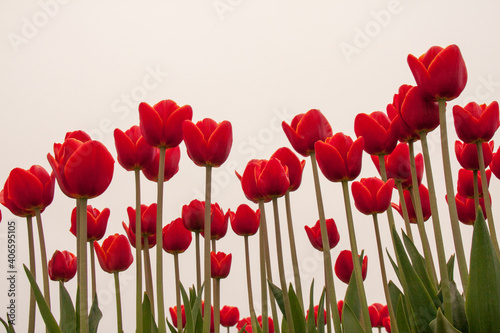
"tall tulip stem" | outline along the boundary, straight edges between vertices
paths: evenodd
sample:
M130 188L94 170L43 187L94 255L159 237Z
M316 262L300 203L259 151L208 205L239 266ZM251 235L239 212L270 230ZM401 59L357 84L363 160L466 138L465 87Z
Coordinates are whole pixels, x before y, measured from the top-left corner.
M249 246L248 235L244 235L245 255L246 270L247 284L247 289L249 305L249 309L252 325L252 326L257 324L257 320L254 308L253 298L252 285L251 279L250 256Z
M144 238L143 236L144 242L144 247L143 249L144 257L145 277L146 293L148 296L151 307L151 312L154 318L154 296L152 278L152 272L150 256L149 249L149 243L148 238L146 235Z
M177 324L177 328L178 332L182 332L182 313L181 304L180 277L179 262L178 253L174 253L174 262L175 278L176 298Z
M387 182L387 175L385 161L383 154L378 156L379 161L380 171L381 177L384 182ZM394 216L391 205L389 205L389 207L387 211L388 220L390 229L391 229L395 226L394 217Z
M156 237L156 273L157 291L158 319L157 321L158 325L158 331L161 333L166 333L165 312L164 305L163 284L163 280L162 239L163 204L164 184L164 171L165 165L166 147L160 147L159 162L159 168L157 186L157 214Z
M89 242L90 251L90 255L91 275L91 299L94 300L96 296L96 278L95 259L94 244L94 240L93 240Z
M401 181L397 181L396 184L398 191L399 197L400 199L401 209L403 213L403 218L405 223L406 233L409 239L414 243L412 234L410 221L407 208L406 203L404 196L404 193Z
M78 212L77 241L77 245L79 252L77 260L78 262L78 275L79 299L80 314L78 314L80 319L80 332L84 333L88 333L88 299L87 268L87 198L78 198L77 208Z
M259 238L259 246L260 268L261 290L261 304L262 318L268 318L268 300L267 293L268 285L266 277L266 246L264 232L265 214L264 205L264 201L260 199L259 203L260 215ZM262 328L264 333L269 333L268 320L262 320L263 325Z
M211 166L207 165L206 168L205 197L205 205L204 228L204 298L204 305L206 309L211 309L211 257L210 251L211 229L211 190L212 170ZM205 313L203 320L203 332L209 332L210 330L211 319L210 310L207 310Z
M201 282L201 267L200 248L200 232L196 231L195 234L195 238L196 258L196 269L197 287L197 291L200 291L202 283Z
M117 331L121 333L123 332L122 325L122 315L121 300L120 289L119 276L119 272L114 272L115 290L116 303L117 311Z
M134 170L135 182L135 202L136 214L135 218L136 222L135 232L136 254L136 322L136 332L141 333L143 330L142 305L142 241L141 226L142 228L141 213L141 203L140 180L140 172L139 168Z
M34 241L32 220L32 216L27 216L27 222L28 240L29 252L30 272L32 275L34 280L36 281L36 266L35 262ZM28 329L28 333L34 333L35 327L35 320L36 302L34 292L32 287L30 293L29 314Z
M42 222L41 216L40 209L36 208L35 211L39 240L41 258L42 272L44 292L44 298L50 310L50 290L49 285L48 270L46 250L45 241Z
M479 206L479 196L478 177L478 170L473 170L473 177L474 195L474 205L476 212L476 219L477 217L477 209Z

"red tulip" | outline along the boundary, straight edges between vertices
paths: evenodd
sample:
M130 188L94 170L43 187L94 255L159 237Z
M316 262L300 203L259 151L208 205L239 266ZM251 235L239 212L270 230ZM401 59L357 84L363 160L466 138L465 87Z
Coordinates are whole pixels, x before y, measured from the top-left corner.
M77 260L75 255L67 251L62 251L56 250L52 256L48 263L48 273L51 280L55 281L59 281L66 282L70 280L75 276L77 269Z
M317 306L314 306L314 315L315 325L317 328L318 324L319 306L320 305L315 305ZM327 317L326 310L324 310L324 316L323 314L324 321L324 325L328 324L327 323ZM306 319L305 317L306 321L307 322L309 314L309 310L307 310Z
M354 126L355 132L357 137L364 137L365 140L364 151L371 155L386 155L391 153L394 149L396 147L398 135L396 127L392 125L391 121L387 115L379 111L375 111L369 115L364 113L358 114L355 119Z
M229 213L224 214L218 203L212 203L211 206L211 240L218 240L222 238L226 235L228 227L229 221ZM202 230L201 234L204 238L204 233Z
M474 102L470 102L464 107L456 105L453 108L453 112L455 128L458 137L466 143L487 142L493 137L500 124L499 107L498 103L495 101L488 105L484 104L480 105Z
M301 185L302 175L305 163L305 160L300 161L294 153L288 148L282 147L277 150L271 157L270 159L276 158L280 161L282 165L288 169L288 172L290 184L289 191L294 191Z
M239 332L244 326L245 328L246 329L242 332L252 333L253 331L251 324L251 319L252 318L248 317L239 321L236 327ZM268 323L269 333L273 333L275 332L272 318L270 316L268 319ZM257 321L261 328L262 328L262 316L258 316Z
M92 207L91 205L87 205L87 242L99 240L104 236L110 214L109 208L105 208L101 211ZM71 223L70 232L76 237L77 212L76 207L72 210L71 219Z
M469 170L479 170L479 162L477 148L476 144L467 144L457 140L455 143L455 151L457 159L462 167L463 168ZM484 162L486 168L491 162L493 155L494 141L490 141L489 143L485 142L482 143Z
M389 314L387 305L383 305L379 303L373 303L369 308L370 317L371 319L372 327L376 327L380 328L383 327L383 319L390 316L389 315ZM372 314L373 312L373 316L372 318ZM378 320L374 320L377 319L378 317ZM375 314L376 311L376 316Z
M354 269L353 265L352 254L350 250L344 250L340 252L335 264L334 269L337 276L340 280L347 284L349 284L350 279ZM367 274L367 256L364 256L362 266L362 277L364 281Z
M218 167L224 163L228 157L231 149L233 139L232 134L232 127L230 122L226 121L218 123L208 117L203 120L195 124L190 121L185 121L182 126L184 134L184 139L186 146L188 155L193 162L199 166L209 166Z
M419 186L419 191L421 203L423 214L423 218L424 222L430 218L431 214L430 202L428 189L421 183ZM410 223L417 223L417 219L415 210L412 202L411 197L409 190L404 190L404 197L406 205L408 212ZM403 218L403 212L401 206L396 204L392 203L392 207L396 209L400 214Z
M190 205L184 205L182 208L182 218L185 228L193 232L202 232L204 228L204 220L205 202L195 199L190 202Z
M493 173L496 177L500 179L500 156L499 151L500 153L500 146L496 153L494 153L491 161L489 165L490 168ZM0 195L1 197L1 193Z
M422 88L426 95L437 100L452 100L459 96L466 84L467 80L467 72L465 64L459 48L455 45L451 45L443 49L438 46L433 46L424 54L418 58L410 54L407 59L410 68L416 81L418 86Z
M258 177L267 163L267 160L261 160L253 159L248 162L246 166L242 176L236 173L241 182L242 188L244 193L247 198L253 202L257 203L261 200L267 202L272 199L261 192L258 186Z
M382 323L383 323L383 327L385 328L388 333L391 333L391 326L390 317L384 317Z
M149 206L145 205L146 204L141 204L141 236L150 236L156 234L157 212L157 205L158 204L154 203ZM135 232L136 228L136 211L133 207L128 207L127 212L129 219L129 225L131 229Z
M473 171L468 170L464 169L460 169L458 175L457 188L457 192L462 196L468 198L474 198L474 190L473 175ZM478 191L479 197L483 197L482 182L480 174L478 172ZM491 176L491 170L487 169L486 172L487 183L489 187Z
M320 111L316 109L313 109L304 114L300 114L294 117L290 125L283 121L282 123L282 127L287 137L295 151L306 157L310 155L315 149L315 143L318 141L324 141L333 134L332 129L328 121Z
M48 153L47 157L60 187L64 194L72 198L93 198L98 196L106 190L112 180L114 167L114 159L104 145L100 142L91 140L83 142L74 138L75 136L68 132L67 137L63 144L55 144L54 149L55 157Z
M274 198L283 196L289 190L290 184L288 173L288 168L282 165L280 161L275 158L273 158L266 162L268 163L262 163L263 167L260 174L256 174L257 178L257 186L259 190L264 196Z
M457 209L457 213L459 221L467 225L474 225L476 218L477 208L475 205L474 199L466 198L457 193L455 199ZM482 210L483 216L487 218L484 201L484 198L479 198L479 204Z
M169 310L172 320L172 323L174 327L177 327L177 306L173 306L175 307L170 307ZM186 325L186 318L185 309L184 305L181 305L181 311L182 323L182 327L185 327Z
M408 125L402 120L401 115L401 107L405 99L408 92L413 86L404 84L398 89L398 93L394 95L393 99L393 103L387 105L386 110L388 116L391 121L391 127L393 127L399 141L402 142L410 142L419 140L420 138L419 134L412 131Z
M141 170L151 163L154 157L154 148L148 144L146 142L142 134L139 126L135 125L128 130L124 132L119 129L114 130L115 145L117 152L117 160L122 167L128 171L137 170Z
M110 236L103 241L102 247L96 242L94 242L94 248L100 265L103 270L109 273L113 273L126 270L133 262L133 258L130 245L126 236L117 234L115 234Z
M260 223L260 211L258 208L256 211L252 210L247 204L242 204L237 208L236 213L229 212L230 221L232 229L237 235L242 236L249 236L254 235L258 231Z
M216 253L212 251L211 254L211 277L215 279L219 279L226 278L229 274L231 266L232 256L231 254L226 254L222 252L218 252Z
M125 231L130 243L132 247L136 248L136 239L135 228L128 227L125 223L126 222L122 222L122 225ZM144 248L145 241L144 238L147 237L148 241L148 248L153 248L156 244L156 234L151 234L153 235L146 236L142 236L141 239L141 248Z
M166 150L165 157L164 182L170 180L179 170L180 153L180 149L178 146ZM156 182L158 181L159 169L159 150L160 149L156 148L152 162L147 165L142 171L146 178L151 181Z
M338 308L339 316L340 320L342 320L342 314L343 310L344 302L343 300L339 300L337 304L337 310Z
M380 320L380 316L378 310L375 306L371 305L368 308L370 319L371 325L372 327L376 327Z
M211 307L211 320L210 329L210 333L213 333L214 331L214 312L213 314L214 310L212 305ZM202 301L202 318L204 315L204 301Z
M338 182L346 180L353 180L360 174L364 141L362 137L357 138L354 142L350 137L345 135L342 133L337 133L332 137L327 139L326 142L318 141L315 146L316 148L316 156L319 167L327 179L333 182Z
M26 170L20 168L16 168L11 171L6 181L3 189L0 193L0 202L6 207L15 215L22 217L34 215L37 208L42 212L53 200L55 184L54 174L49 175L45 169L37 165L33 165L30 169Z
M311 243L314 248L320 251L323 251L323 245L321 235L320 222L319 219L313 227L303 226ZM334 220L330 218L331 219L326 219L326 224L329 243L330 249L334 248L340 240L340 235Z
M412 132L419 134L422 132L430 132L439 126L439 107L437 102L431 101L426 98L422 88L418 87L412 87L407 93L401 106L400 115L402 120Z
M192 236L190 231L185 228L182 221L182 218L178 218L168 224L164 227L162 231L163 241L163 249L167 252L171 254L182 253L187 250L192 240Z
M139 105L140 124L140 128L146 142L152 146L157 147L161 147L172 148L177 146L182 142L183 138L182 125L184 121L192 119L192 109L188 104L180 107L172 100L163 100L156 104L152 107L144 102Z
M385 183L378 178L374 177L363 178L358 182L356 181L352 183L351 189L356 208L363 214L370 215L384 212L388 209L391 202L392 192L394 185L394 180L390 179Z
M240 315L239 311L237 307L225 306L220 310L220 324L224 327L230 327L235 326L238 322L239 321Z
M2 214L0 209L0 223L2 220Z

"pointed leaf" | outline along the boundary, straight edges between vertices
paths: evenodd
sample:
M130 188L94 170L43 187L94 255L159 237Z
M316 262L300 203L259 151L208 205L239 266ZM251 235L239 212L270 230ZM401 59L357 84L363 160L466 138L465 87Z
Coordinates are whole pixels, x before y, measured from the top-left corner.
M404 304L404 299L402 294L401 293L397 302L396 316L396 320L399 332L402 333L410 333L413 331L411 331L409 326Z
M296 332L305 332L306 328L305 315L303 311L297 296L291 284L290 284L288 293L293 319L293 325ZM314 317L314 311L310 314Z
M154 317L151 310L151 303L146 293L144 293L144 297L142 305L143 319L143 332L146 333L155 333L157 332L157 328L156 326Z
M63 282L59 282L60 307L60 328L63 333L76 333L76 314L75 309L70 296L66 288L65 287Z
M286 317L282 290L275 285L270 281L268 281L268 283L278 305L284 317Z
M433 332L436 333L462 333L462 332L454 328L449 322L443 314L442 315L441 309L438 309L437 316L435 320L431 322L430 326Z
M5 327L6 333L15 333L15 331L10 321L8 323L6 322L1 318L0 317L0 321L3 325ZM6 318L8 319L8 314Z
M193 333L194 331L195 321L194 323L193 317L190 300L189 299L187 294L181 282L180 285L180 289L184 306L186 319L186 324L184 328L186 333Z
M325 320L324 315L325 302L326 292L326 288L323 288L323 291L321 295L319 304L318 309L318 321L317 332L320 333L324 333L324 331L325 325L323 324Z
M465 311L465 305L463 297L458 290L455 282L451 280L450 285L451 298L453 317L453 325L455 328L463 333L468 333L469 331L468 327L468 323Z
M96 333L98 328L99 323L102 317L102 313L98 306L98 304L97 293L93 301L90 311L89 316L89 332L92 333Z
M342 315L342 324L344 332L355 333L366 333L362 327L359 321L355 315L348 303L344 303Z
M386 248L386 252L393 268L399 281L401 282L401 279L399 275L399 269L396 262L394 260Z
M454 277L454 268L455 254L452 254L450 257L450 258L447 263L447 267L449 279L451 281L453 281Z
M309 308L308 313L310 314L307 319L307 328L306 332L308 333L312 333L316 332L315 317L311 314L314 314L314 278L313 280L310 287ZM319 316L319 311L318 314Z
M167 321L168 328L169 328L171 333L178 333L177 329L170 324L171 323Z

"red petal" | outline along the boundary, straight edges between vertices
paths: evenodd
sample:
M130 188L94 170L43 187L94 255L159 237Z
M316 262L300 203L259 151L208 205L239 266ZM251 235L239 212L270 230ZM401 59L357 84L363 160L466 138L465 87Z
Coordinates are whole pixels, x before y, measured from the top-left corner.
M147 103L143 102L139 106L140 125L141 131L146 141L149 144L155 147L161 146L162 133L163 127L163 121L157 111Z
M229 155L232 145L233 140L231 123L228 121L222 121L213 132L210 137L208 141L208 163L213 166L217 167L221 165L225 162Z
M208 152L208 146L201 131L193 122L187 120L182 124L184 140L187 150L188 155L195 164L199 166L205 166L206 164Z
M319 141L315 144L316 156L318 165L325 177L329 180L333 182L338 182L342 180L347 177L347 170L342 157L336 148L328 144L321 141Z

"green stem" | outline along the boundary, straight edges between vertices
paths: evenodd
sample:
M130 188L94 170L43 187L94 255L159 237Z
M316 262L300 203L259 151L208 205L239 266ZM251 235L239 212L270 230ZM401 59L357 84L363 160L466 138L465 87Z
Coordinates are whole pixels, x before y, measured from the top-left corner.
M119 333L123 332L122 325L122 315L121 302L120 289L119 276L119 272L114 272L115 290L116 299L117 315L117 329Z
M41 258L42 272L44 292L44 298L49 308L51 307L50 302L50 290L49 285L48 270L46 250L42 221L39 207L35 211L37 226L39 238L40 250Z
M195 236L196 256L196 269L197 287L197 291L201 291L201 267L200 248L200 232L196 231L198 232L195 232Z
M36 266L35 262L34 241L32 220L32 216L27 216L27 222L28 240L29 252L30 272L32 275L34 280L36 281ZM34 333L35 327L35 320L36 302L34 293L33 288L30 288L30 293L29 314L28 329L28 333Z
M446 100L438 100L439 108L440 128L442 155L448 204L449 211L452 231L457 259L464 295L466 294L468 281L468 272L466 260L457 213L453 181L449 151L447 134L446 111Z
M211 229L211 189L212 167L207 165L206 168L205 199L204 233L204 303L205 309L209 309L205 313L203 320L203 332L210 332L211 317L210 313L211 305L211 256L210 251Z
M479 206L479 196L478 177L478 170L473 170L473 176L474 194L474 204L476 216L477 219L477 209Z
M141 212L141 203L140 180L140 172L139 168L134 170L135 182L135 199L136 217L135 239L136 247L136 333L142 333L143 329L142 306L142 238L142 234L141 227L142 229ZM93 284L93 295L95 290Z
M325 295L325 299L326 305L327 303L326 310L326 314L327 332L330 333L332 332L332 326L331 307L327 304L330 304L329 297L327 293ZM325 283L325 287L327 283L326 269L326 265L324 265L325 267L324 266L325 277L324 275Z
M264 319L268 318L268 300L267 293L268 285L266 277L266 247L264 230L265 222L265 218L264 201L259 199L260 218L259 235L259 245L260 267L261 289L261 303L263 323L263 333L269 333L268 321Z
M175 280L176 296L177 324L177 328L178 332L182 332L182 317L181 300L180 281L179 262L178 253L174 253L174 260Z
M166 147L160 147L159 168L157 186L157 214L156 237L156 275L157 295L158 315L157 319L158 329L159 333L166 333L165 311L164 306L163 277L163 266L162 251L163 251L162 242L163 209L164 183L164 173L165 165Z
M151 311L152 312L154 318L154 295L153 288L151 263L149 251L149 243L148 238L149 237L145 236L143 237L144 241L144 250L143 248L144 256L145 275L146 293L150 301Z
M219 333L220 331L220 279L216 278L218 279L214 279L214 331L215 333Z
M249 309L252 325L252 326L258 324L254 308L253 297L252 287L251 276L250 257L249 246L248 235L244 235L245 255L246 270L247 284L247 289L249 305Z
M324 262L326 279L325 283L327 290L329 305L327 302L326 306L330 306L333 317L334 328L336 333L342 333L340 322L340 318L337 307L337 299L335 293L335 289L333 277L333 269L330 250L325 216L324 207L320 185L318 167L314 151L310 156L311 158L311 162L315 187L316 198L319 217L323 249L323 258Z
M404 197L404 193L401 181L397 181L396 184L398 191L399 197L400 199L401 209L403 213L403 218L405 223L406 233L409 239L413 242L414 242L412 234L411 225L409 217L405 199Z
M89 242L90 250L90 254L91 274L91 285L92 291L91 296L92 294L92 300L94 300L96 296L96 276L95 261L94 244L94 240L93 240Z
M78 198L79 203L78 208L79 221L77 237L77 245L79 248L79 257L77 258L78 264L78 275L79 299L80 313L78 314L80 319L80 332L84 333L88 333L88 299L87 268L87 198Z
M378 155L380 170L381 177L384 182L388 181L386 169L385 160L383 155ZM391 205L389 205L389 207L387 211L387 213L389 224L390 229L391 229L395 226L394 217Z

